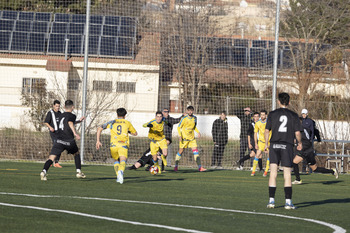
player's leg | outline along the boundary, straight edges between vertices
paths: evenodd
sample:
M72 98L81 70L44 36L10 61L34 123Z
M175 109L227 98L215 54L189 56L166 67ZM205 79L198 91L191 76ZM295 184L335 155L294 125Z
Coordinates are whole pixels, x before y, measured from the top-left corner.
M198 171L202 172L206 171L206 169L202 167L201 162L200 156L199 155L198 146L196 142L196 139L195 139L191 141L190 141L188 145L188 147L192 148L193 155L198 167Z
M178 171L178 168L179 162L181 158L183 152L186 147L187 149L187 146L189 142L187 141L180 141L179 146L179 150L176 155L175 162L175 164L174 171Z
M56 157L56 155L51 154L49 157L49 158L45 163L43 167L43 169L41 173L40 174L41 180L42 180L46 181L47 179L47 173L49 169Z
M255 174L256 168L258 164L259 160L260 157L261 159L262 153L262 149L261 151L259 146L259 150L258 148L253 164L253 166L251 176L254 176Z
M267 158L265 171L263 175L263 177L266 177L268 173L270 166L269 152L267 151L263 153L265 153L267 157Z
M219 145L218 155L217 160L217 164L219 168L222 168L222 159L225 148L225 145Z
M116 146L112 146L111 148L110 146L110 152L111 156L114 160L114 162L113 166L116 176L118 176L118 172L120 163L119 159L118 148Z
M212 156L211 167L214 168L215 168L215 165L217 165L218 155L219 150L219 146L218 144L214 144L213 152Z
M127 168L129 170L135 169L135 170L146 165L146 163L149 159L150 152L150 148L148 148L143 154L139 160L133 165L132 166Z
M159 165L158 160L157 154L159 150L160 146L159 146L158 142L154 142L152 141L150 145L151 152L152 158L154 165L154 166L158 167L159 171L159 173L161 173L161 169Z
M295 207L292 203L292 189L291 172L293 165L293 154L294 154L292 145L287 144L286 143L285 148L280 149L281 153L281 166L283 167L284 181L285 202L285 209L295 209Z
M270 158L270 167L269 186L269 202L267 206L267 208L274 208L275 206L275 196L277 184L276 180L277 178L278 166L280 159L277 151L275 151L277 150L273 148L271 149L270 150L269 156Z
M124 174L126 163L128 151L128 148L125 146L123 146L119 148L118 152L120 164L118 169L117 176L117 182L121 184L123 184L124 178Z
M301 156L297 155L296 155L293 160L293 168L294 174L296 178L295 181L292 182L292 184L301 184L302 182L300 178L299 163L303 161L303 158Z
M168 144L166 140L163 140L158 143L160 148L159 147L159 151L161 156L162 164L162 169L160 170L164 171L165 170L165 166L167 166L167 162L166 158L168 153Z
M86 178L85 174L81 172L81 159L78 147L77 146L75 141L71 143L70 144L66 149L68 154L73 154L76 168L76 177L79 178Z
M306 159L307 157L307 162L314 173L315 172L327 174L333 174L337 180L339 175L337 169L328 169L323 167L319 167L316 165L316 161L314 152L312 149L312 152L308 153Z

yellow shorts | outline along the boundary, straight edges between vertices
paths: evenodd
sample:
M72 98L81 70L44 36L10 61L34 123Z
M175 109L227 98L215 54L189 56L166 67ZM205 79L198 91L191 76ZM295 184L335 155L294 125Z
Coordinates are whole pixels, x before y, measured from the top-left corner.
M159 141L151 141L150 146L151 153L152 155L156 155L159 150L159 148L163 150L163 149L167 149L168 148L167 146L167 142L165 138Z
M117 160L122 156L124 156L127 160L128 156L128 147L124 144L118 144L120 145L116 145L111 147L110 148L111 155L113 159Z
M258 141L258 150L263 151L265 150L265 142ZM270 143L267 144L270 145Z
M179 147L182 148L195 148L199 147L197 145L196 139L190 140L184 140L184 139L179 143Z

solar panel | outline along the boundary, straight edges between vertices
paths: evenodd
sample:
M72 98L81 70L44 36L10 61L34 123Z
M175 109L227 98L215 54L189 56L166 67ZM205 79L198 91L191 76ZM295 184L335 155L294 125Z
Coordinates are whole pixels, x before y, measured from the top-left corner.
M135 35L135 27L123 26L121 26L119 32L119 36L130 37L134 37Z
M0 46L0 50L3 51L8 51L9 49L9 45L11 37L12 32L8 31L0 31L0 42L1 40Z
M268 47L273 49L275 45L275 42L273 41L269 41L269 46ZM284 42L280 41L278 43L278 48L281 49L283 48Z
M32 32L38 32L47 33L49 28L49 22L35 21L33 21L32 26Z
M249 41L246 39L234 39L234 46L237 47L248 47L249 45Z
M27 48L28 40L29 33L25 32L13 32L12 40L10 50L15 51L26 51Z
M98 55L100 40L100 36L98 36L90 35L89 38L89 46L88 53L92 55ZM84 44L83 48L85 48L84 45L85 47L85 42L84 40Z
M16 21L12 20L2 20L1 18L0 23L0 31L12 31L14 26L14 22Z
M50 22L51 21L51 17L52 13L44 12L36 12L35 15L34 19L35 21L39 21Z
M117 37L108 37L102 36L101 39L100 51L100 55L115 56L116 54L116 49Z
M121 17L121 25L124 26L135 26L136 24L136 19L133 17Z
M68 23L54 22L52 24L51 33L58 33L63 34L67 33L67 29Z
M101 33L102 25L94 24L90 24L89 34L92 35L101 35Z
M49 53L53 53L57 54L61 53L62 55L65 51L65 41L66 35L64 34L54 34L52 32L49 36L47 52Z
M118 16L106 16L105 19L105 24L110 25L119 25L120 23L120 17Z
M33 21L34 19L34 12L19 12L19 16L18 19L21 20L28 20Z
M291 50L287 49L284 49L282 53L282 60L281 65L283 69L289 69L293 67L293 61L292 54Z
M71 34L79 34L83 35L85 30L85 24L79 23L70 23L68 26L68 33Z
M30 33L29 37L28 46L27 52L28 51L30 52L45 53L45 40L46 34L44 33Z
M18 12L16 11L5 11L7 10L3 11L2 15L2 19L10 19L14 20L18 18Z
M116 55L117 56L133 57L134 47L133 38L127 38L119 37L118 39Z
M67 23L70 22L71 15L70 14L56 13L54 16L54 21L57 22L63 22Z
M119 26L108 25L104 25L103 28L103 35L106 36L117 36L118 34L118 32Z
M267 41L261 40L252 40L252 47L267 48Z
M232 50L231 51L232 61L235 66L238 66L243 67L247 66L247 58L248 60L247 48L240 48L234 47L230 49Z
M102 24L103 22L103 16L97 15L93 15L91 16L90 17L90 24Z
M256 68L264 67L266 64L266 56L265 49L257 48L251 48L250 51L250 67L258 67Z
M216 49L215 48L215 53L214 64L219 65L227 65L232 63L231 59L230 48L228 47L220 47Z
M75 54L80 55L82 54L83 44L84 36L82 35L69 35L68 33L67 38L68 40L69 38L68 47L68 53L71 54Z
M23 21L17 20L19 21L16 21L15 27L15 31L28 32L32 31L31 30L31 27L32 21Z
M86 15L84 14L73 14L72 17L71 22L74 23L86 23Z

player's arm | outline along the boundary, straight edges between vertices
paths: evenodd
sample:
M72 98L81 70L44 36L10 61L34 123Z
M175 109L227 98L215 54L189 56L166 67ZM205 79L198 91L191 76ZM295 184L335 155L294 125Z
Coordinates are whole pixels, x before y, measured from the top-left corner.
M54 132L55 131L53 127L51 127L49 123L52 121L51 113L49 112L48 112L45 119L44 124L47 128L48 126L48 129L52 132Z
M268 146L270 134L270 130L269 129L265 129L264 135L265 141L265 152L268 148Z
M143 125L144 128L148 128L146 127L152 128L153 126L152 122L151 124L152 121L148 122L144 124Z
M85 116L82 116L79 120L74 122L74 124L79 124L80 123L86 119Z
M302 150L302 146L301 137L302 139L301 132L300 131L296 131L295 134L296 140L298 141L297 150L300 150L298 151Z
M201 135L197 127L196 126L194 130L195 130L196 133L197 131L197 137L200 138L201 136Z
M74 126L74 122L72 121L68 121L68 124L72 131L77 140L81 139L80 138L79 134L77 134Z
M254 134L255 149L258 149L258 141L257 143L258 130L257 125L255 125Z
M217 126L216 122L218 121L215 120L212 126L212 135L214 144L216 144L217 140L216 137L217 139L216 135L217 137Z
M138 134L136 130L130 122L129 131L128 131L131 135L135 136L139 135Z
M97 129L96 138L96 149L98 150L102 145L102 143L100 141L100 137L103 130L103 129L100 125Z

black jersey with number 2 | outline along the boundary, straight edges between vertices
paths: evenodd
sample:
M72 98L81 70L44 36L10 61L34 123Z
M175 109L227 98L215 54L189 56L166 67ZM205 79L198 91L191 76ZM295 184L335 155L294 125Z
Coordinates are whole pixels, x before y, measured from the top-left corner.
M266 126L266 129L271 130L272 132L270 143L285 143L294 144L295 134L296 131L303 131L303 128L300 122L298 115L294 112L286 108L279 108L269 113Z
M68 122L70 121L70 122L74 123L76 119L76 115L75 115L70 112L63 112L59 117L59 124L58 135L58 139L65 141L73 141L74 139L74 134L70 127L69 126Z

